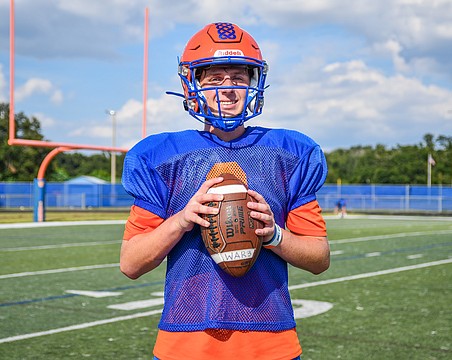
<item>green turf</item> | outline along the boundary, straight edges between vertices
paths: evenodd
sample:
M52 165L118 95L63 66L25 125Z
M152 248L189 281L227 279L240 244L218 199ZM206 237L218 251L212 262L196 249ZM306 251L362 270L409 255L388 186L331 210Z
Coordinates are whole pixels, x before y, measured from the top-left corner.
M429 263L452 258L452 221L429 218L366 218L327 219L327 224L333 255L330 269L322 275L315 276L294 268L289 269L292 299L315 300L333 303L333 308L322 314L297 320L297 329L304 351L303 360L354 359L452 359L452 313L450 309L452 298L452 266L450 262L438 265L381 275L373 274L378 271ZM25 229L0 229L0 359L150 359L155 338L159 314L25 339L5 342L6 338L147 312L160 309L161 305L129 311L112 309L107 306L135 301L160 298L159 294L163 289L164 265L134 282L121 275L117 265L123 225L80 226L48 227ZM68 294L67 290L111 291L119 295L100 298ZM347 276L371 273L368 277L350 281ZM60 272L35 274L30 272L52 270ZM105 265L97 269L79 267ZM342 279L326 284L316 282ZM304 287L311 282L316 286Z

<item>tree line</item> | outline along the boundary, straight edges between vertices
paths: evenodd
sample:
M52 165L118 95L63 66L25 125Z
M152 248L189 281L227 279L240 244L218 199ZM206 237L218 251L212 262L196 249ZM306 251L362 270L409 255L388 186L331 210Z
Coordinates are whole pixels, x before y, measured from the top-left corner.
M380 144L375 146L359 145L346 149L336 149L326 153L329 171L326 183L359 184L373 183L378 184L427 184L427 162L430 153L432 158L431 184L452 185L452 136L425 134L419 144L405 145L400 145L390 148ZM7 143L8 135L9 103L0 103L0 181L32 181L36 178L39 167L45 157L51 150L47 148L11 146ZM57 155L46 170L46 181L65 181L78 176L85 175L94 176L110 182L110 152L101 152L94 154L86 154L79 152L68 152ZM34 115L30 118L21 112L15 114L16 126L16 138L39 140L46 140L42 132L40 121ZM119 180L122 170L122 166L125 154L117 154L116 171Z

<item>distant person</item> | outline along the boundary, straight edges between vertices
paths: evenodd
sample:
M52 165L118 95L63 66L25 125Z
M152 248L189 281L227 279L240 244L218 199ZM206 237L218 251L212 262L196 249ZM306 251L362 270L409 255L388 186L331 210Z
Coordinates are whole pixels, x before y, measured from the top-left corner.
M342 219L343 218L347 215L346 205L346 203L345 199L342 198L338 200L335 207L335 214L339 215Z
M135 199L125 229L120 258L120 268L125 275L134 279L153 270L166 259L166 274L164 294L164 306L154 349L154 359L210 359L221 360L298 359L302 351L296 330L296 324L288 287L288 264L315 274L323 273L329 266L330 254L325 224L316 196L327 175L327 165L320 146L304 134L291 130L246 126L245 122L261 113L268 67L254 38L236 25L227 23L214 23L206 26L192 37L185 47L178 69L182 82L185 109L205 126L203 131L190 130L152 135L144 139L129 151L124 162L123 186ZM252 269L243 277L235 278L222 271L209 254L202 241L200 228L211 225L201 215L216 215L219 209L207 206L209 202L222 200L224 195L208 192L209 188L223 181L221 173L232 173L249 185L249 194L258 201L248 203L251 216L263 222L265 227L256 230L256 234L263 237L263 247Z

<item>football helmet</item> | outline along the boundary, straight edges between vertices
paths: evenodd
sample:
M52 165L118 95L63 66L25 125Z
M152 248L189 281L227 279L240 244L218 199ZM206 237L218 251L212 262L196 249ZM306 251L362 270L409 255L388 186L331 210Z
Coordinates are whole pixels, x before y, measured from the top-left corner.
M206 26L192 37L187 44L179 61L178 73L181 79L183 94L175 94L184 97L184 108L195 118L204 123L208 123L223 131L232 131L251 118L261 114L264 103L265 82L268 70L268 65L263 59L258 45L251 35L233 23L213 23ZM250 75L250 84L246 86L232 83L228 86L220 86L210 85L201 89L199 78L202 68L216 65L233 66L246 66ZM241 113L234 116L222 114L219 99L217 103L218 107L214 115L207 105L206 97L203 92L207 90L216 90L218 99L218 90L225 89L246 89L246 96L245 105Z

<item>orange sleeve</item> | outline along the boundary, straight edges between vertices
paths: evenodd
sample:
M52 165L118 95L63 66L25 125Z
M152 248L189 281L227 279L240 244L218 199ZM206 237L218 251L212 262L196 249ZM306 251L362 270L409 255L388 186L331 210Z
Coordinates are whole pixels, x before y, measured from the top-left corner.
M322 211L316 199L295 209L289 212L286 224L288 229L293 232L299 235L316 236L321 236L323 237L327 235L325 221L321 214Z
M164 220L160 217L147 210L146 210L135 205L133 205L126 223L125 228L123 239L126 240L130 240L134 236L138 234L150 232L160 225Z

